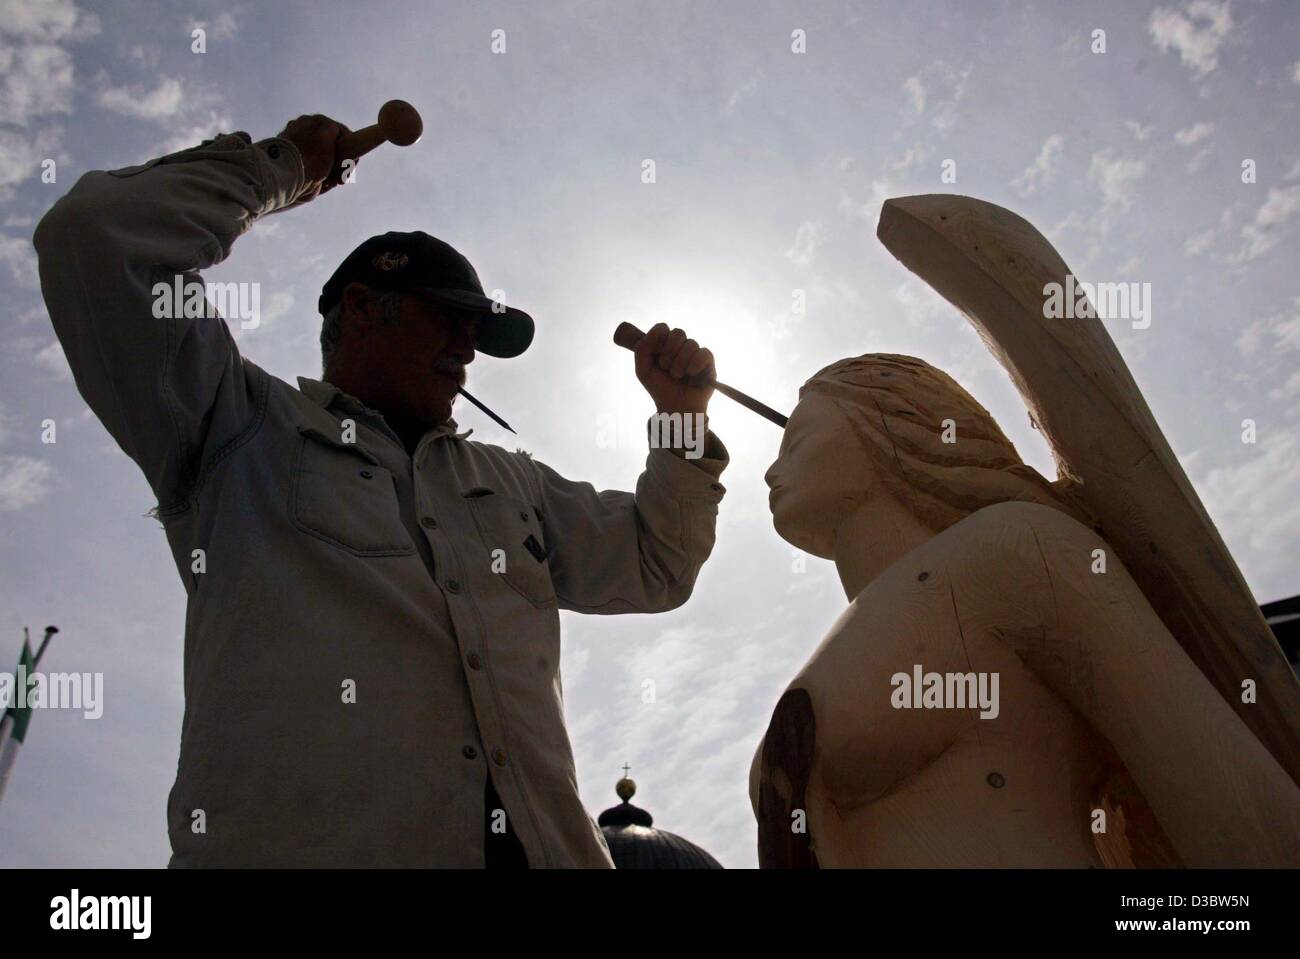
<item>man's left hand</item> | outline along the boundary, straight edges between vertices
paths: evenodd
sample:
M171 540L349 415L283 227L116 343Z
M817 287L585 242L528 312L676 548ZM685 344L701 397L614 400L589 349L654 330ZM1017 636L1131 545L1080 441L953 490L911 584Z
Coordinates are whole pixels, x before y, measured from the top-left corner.
M658 323L649 330L634 350L636 375L656 404L657 411L663 413L704 414L713 391L716 374L713 355L710 350L701 347L680 328L671 329L664 323Z

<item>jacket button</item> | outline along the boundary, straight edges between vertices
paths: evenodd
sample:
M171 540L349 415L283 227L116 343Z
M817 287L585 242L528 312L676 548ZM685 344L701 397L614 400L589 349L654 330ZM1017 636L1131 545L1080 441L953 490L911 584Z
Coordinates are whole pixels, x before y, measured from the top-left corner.
M421 521L421 523L425 528L432 529L437 528L437 522L432 516L425 516Z
M481 668L482 664L481 658L477 653L471 652L467 657L467 662L471 669L477 670Z
M507 755L505 750L501 748L498 748L492 752L492 760L499 766L504 766L507 761Z
M359 473L360 477L368 480L373 478L373 473L369 470L361 470Z
M471 760L475 759L478 754L475 747L466 745L462 750L462 754L466 759Z
M528 514L521 511L520 516L522 521L528 522Z
M446 587L448 591L454 594L460 592L460 585L457 579L449 579L447 582Z

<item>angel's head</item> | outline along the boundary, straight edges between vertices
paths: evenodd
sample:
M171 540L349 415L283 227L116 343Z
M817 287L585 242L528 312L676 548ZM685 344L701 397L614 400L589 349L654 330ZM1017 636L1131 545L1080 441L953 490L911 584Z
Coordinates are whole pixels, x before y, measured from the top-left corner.
M893 354L870 354L838 361L820 370L800 388L800 399L788 421L780 451L765 477L770 488L769 503L777 532L790 543L814 555L834 559L836 529L862 505L882 514L898 510L934 535L984 506L1013 499L1062 506L1052 484L1024 463L989 413L951 377L919 359Z

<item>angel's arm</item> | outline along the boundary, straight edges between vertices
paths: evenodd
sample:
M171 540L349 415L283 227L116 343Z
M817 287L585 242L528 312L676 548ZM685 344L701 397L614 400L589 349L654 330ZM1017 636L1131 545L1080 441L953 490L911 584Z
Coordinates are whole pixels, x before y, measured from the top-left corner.
M1036 640L1029 634L1009 638L1022 660L1111 743L1184 863L1190 867L1295 866L1300 863L1300 790L1182 649L1113 552L1091 531L1063 515L1058 521L1049 511L1032 529L1041 556L1043 583L1050 589L1055 612L1053 627ZM1093 548L1108 553L1105 572L1096 572Z

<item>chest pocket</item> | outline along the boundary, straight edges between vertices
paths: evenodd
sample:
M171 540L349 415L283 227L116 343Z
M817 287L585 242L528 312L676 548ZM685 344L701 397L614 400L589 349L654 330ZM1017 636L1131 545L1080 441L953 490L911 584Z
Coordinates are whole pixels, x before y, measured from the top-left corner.
M474 518L483 547L482 561L491 573L538 608L552 608L557 602L540 520L535 509L521 500L483 486L478 486L461 493Z
M347 443L311 426L299 425L300 439L291 482L290 514L295 525L303 531L358 556L399 556L414 553L415 547L401 520L397 491L392 473L383 467L372 453L355 444Z

